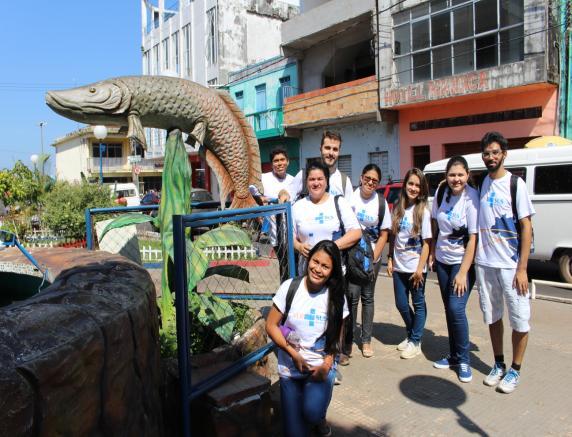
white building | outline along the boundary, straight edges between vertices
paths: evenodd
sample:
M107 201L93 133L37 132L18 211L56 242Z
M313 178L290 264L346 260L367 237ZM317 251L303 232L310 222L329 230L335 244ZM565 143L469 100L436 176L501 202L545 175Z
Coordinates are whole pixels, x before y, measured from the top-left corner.
M171 75L188 79L206 86L223 85L227 83L229 73L280 54L281 31L281 23L298 13L297 0L278 1L272 0L141 0L142 36L142 64L143 75ZM164 154L165 131L153 129L147 133L148 157L160 156Z

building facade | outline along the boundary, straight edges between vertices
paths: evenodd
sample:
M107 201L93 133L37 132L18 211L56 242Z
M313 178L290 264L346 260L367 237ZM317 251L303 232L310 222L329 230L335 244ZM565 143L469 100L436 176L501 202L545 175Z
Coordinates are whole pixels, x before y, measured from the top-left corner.
M253 128L259 143L260 148L262 168L263 172L271 171L271 164L269 155L272 149L279 146L287 150L290 162L288 172L294 175L299 171L299 142L297 138L286 137L283 122L283 111L284 99L298 94L298 66L296 60L279 56L260 63L254 64L235 72L229 74L228 91L243 111Z
M343 140L338 166L356 185L362 168L369 163L377 163L382 170L384 182L399 177L399 153L397 145L397 126L391 116L383 118L379 116L375 55L373 48L374 36L374 3L366 0L356 0L349 2L341 0L319 1L301 1L301 14L282 24L282 47L285 55L299 59L299 81L301 90L299 94L285 99L284 110L284 124L287 135L300 138L300 164L303 168L309 159L319 156L319 149L322 132L329 129L340 132Z
M557 117L559 72L558 67L558 3L551 0L447 0L391 2L387 0L378 0L376 13L378 78L380 112L396 112L399 122L400 164L402 173L412 166L423 168L426 163L454 155L481 151L479 142L485 131L500 130L509 140L509 147L518 148L535 136L558 134Z

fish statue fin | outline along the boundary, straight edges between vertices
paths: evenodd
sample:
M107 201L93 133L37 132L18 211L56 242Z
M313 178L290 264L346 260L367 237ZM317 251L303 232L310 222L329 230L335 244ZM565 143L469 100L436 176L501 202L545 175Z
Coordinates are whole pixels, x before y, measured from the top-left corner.
M261 164L260 151L257 139L252 127L244 115L243 111L238 106L227 91L217 90L218 94L233 114L239 123L246 141L249 154L249 176L248 185L253 185L257 187L261 193L263 189L261 181ZM252 197L253 205L257 205Z
M206 160L209 166L213 171L217 179L220 191L221 208L224 209L228 195L234 190L234 185L231 177L222 163L216 155L208 149L201 147L201 150L204 150Z
M207 125L206 121L202 120L198 120L195 124L193 128L192 132L190 132L187 139L187 143L192 145L196 142L203 146L204 142L204 139L206 135Z
M142 146L145 151L147 148L146 140L144 131L139 115L131 112L128 116L128 128L127 137L136 141Z

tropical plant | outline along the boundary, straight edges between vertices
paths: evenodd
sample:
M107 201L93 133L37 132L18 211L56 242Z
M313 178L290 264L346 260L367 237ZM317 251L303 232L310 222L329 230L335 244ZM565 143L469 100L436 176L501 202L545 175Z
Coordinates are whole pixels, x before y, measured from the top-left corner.
M166 142L164 167L162 179L162 197L157 217L134 213L122 215L107 225L100 238L112 229L144 222L152 222L161 231L161 243L163 255L162 284L162 293L159 305L161 316L161 334L164 348L174 351L176 343L175 314L172 293L172 285L174 281L173 215L188 215L191 211L191 170L180 130L172 130ZM188 233L186 239L186 264L190 311L202 325L213 330L226 342L231 341L236 319L230 304L209 292L197 293L196 286L201 279L215 274L249 281L249 271L238 266L225 266L209 267L209 261L203 250L208 247L217 246L251 246L251 241L247 233L235 226L227 224L204 233L192 241Z
M41 187L39 178L26 166L20 161L16 161L13 168L0 171L0 195L6 205L11 205L20 204L29 205L36 202L41 192Z

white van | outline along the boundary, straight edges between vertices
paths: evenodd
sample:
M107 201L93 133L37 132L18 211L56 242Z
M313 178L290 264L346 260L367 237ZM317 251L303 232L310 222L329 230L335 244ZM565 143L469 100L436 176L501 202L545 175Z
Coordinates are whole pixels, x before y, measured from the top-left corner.
M560 274L565 282L572 283L572 146L553 147L509 150L505 163L505 168L524 179L532 202L536 212L533 218L534 238L535 251L530 255L531 259L546 260L558 263ZM445 170L448 159L444 159L426 165L424 171L428 178L430 189L430 195L433 196L438 185L445 177ZM474 181L478 180L479 175L486 170L480 153L463 156L467 159Z
M140 199L139 192L136 185L133 183L114 183L109 185L113 199L117 199L119 197L125 198L127 202L127 206L140 206Z

